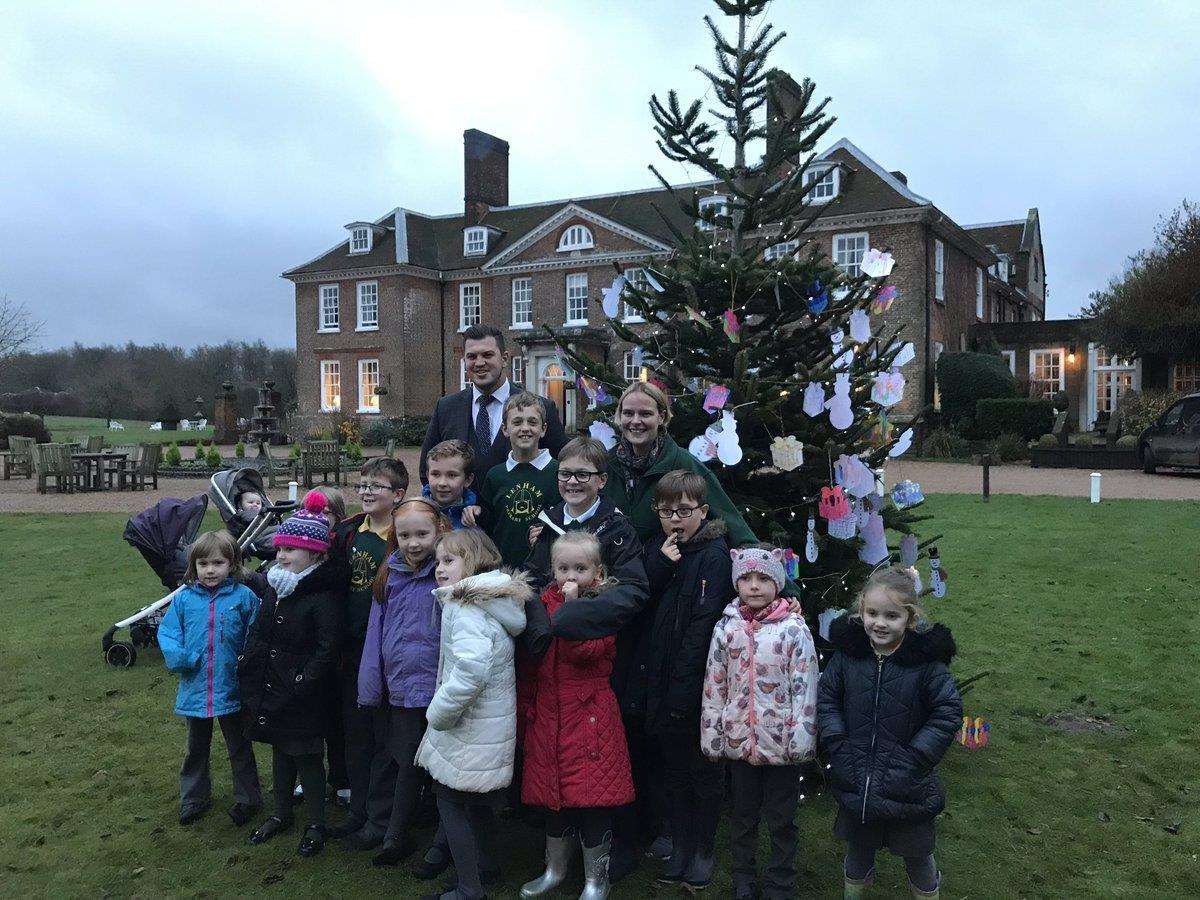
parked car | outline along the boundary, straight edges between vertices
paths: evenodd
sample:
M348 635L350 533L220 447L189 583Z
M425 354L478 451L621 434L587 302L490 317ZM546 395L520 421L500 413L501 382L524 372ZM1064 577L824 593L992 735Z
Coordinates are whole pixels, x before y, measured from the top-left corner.
M1200 467L1200 392L1187 396L1173 404L1157 421L1143 432L1139 439L1139 457L1145 473L1154 473L1159 466L1174 467Z

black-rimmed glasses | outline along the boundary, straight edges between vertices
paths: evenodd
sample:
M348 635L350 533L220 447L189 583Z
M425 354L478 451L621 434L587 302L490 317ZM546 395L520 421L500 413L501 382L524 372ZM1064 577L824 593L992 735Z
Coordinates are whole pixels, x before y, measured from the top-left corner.
M591 477L602 474L596 471L576 470L562 470L560 469L557 474L558 480L565 482L587 483Z

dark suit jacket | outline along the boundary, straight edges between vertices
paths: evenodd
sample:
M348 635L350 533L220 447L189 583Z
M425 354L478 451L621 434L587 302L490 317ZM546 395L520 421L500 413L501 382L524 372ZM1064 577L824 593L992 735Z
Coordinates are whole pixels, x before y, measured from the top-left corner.
M427 482L426 456L432 447L444 440L458 439L465 441L474 448L474 431L473 388L469 386L460 392L440 398L431 418L421 450L419 472L422 484ZM542 396L541 401L546 415L547 432L539 444L556 456L568 440L555 403ZM511 448L508 440L499 429L488 455L482 459L476 457L474 471L474 485L480 486L491 467L506 460Z

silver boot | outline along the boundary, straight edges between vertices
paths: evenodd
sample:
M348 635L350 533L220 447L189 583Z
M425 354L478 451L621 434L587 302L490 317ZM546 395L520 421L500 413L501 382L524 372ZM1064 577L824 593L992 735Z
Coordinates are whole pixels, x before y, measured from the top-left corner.
M612 840L611 832L606 834L602 842L594 847L582 846L584 863L585 887L578 900L607 900L610 891L609 866Z
M576 835L573 830L561 837L547 837L545 857L546 869L540 877L523 885L520 892L521 898L531 898L543 896L558 887L567 877L576 843Z

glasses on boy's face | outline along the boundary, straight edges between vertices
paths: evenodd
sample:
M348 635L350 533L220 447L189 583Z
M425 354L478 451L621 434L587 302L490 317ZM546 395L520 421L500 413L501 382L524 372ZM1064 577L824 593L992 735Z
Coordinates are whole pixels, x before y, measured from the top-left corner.
M656 507L656 512L661 519L668 520L674 517L677 517L682 520L687 520L697 511L698 507L682 507L676 508Z
M591 477L601 474L599 472L583 470L564 470L560 469L557 474L559 480L565 482L587 483Z
M376 494L393 490L392 486L388 484L383 484L372 482L364 482L357 485L357 492L361 494Z

